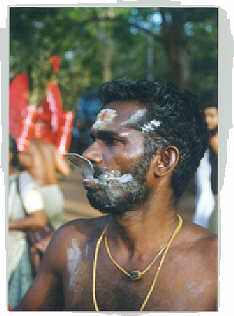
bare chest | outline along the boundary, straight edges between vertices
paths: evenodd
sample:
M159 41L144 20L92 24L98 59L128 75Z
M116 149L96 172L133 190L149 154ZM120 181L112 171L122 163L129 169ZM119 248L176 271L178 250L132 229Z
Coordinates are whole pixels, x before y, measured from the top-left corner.
M197 276L196 280L180 267L178 271L168 261L164 266L158 277L157 281L154 284L157 265L145 274L141 280L136 281L132 281L127 277L107 260L100 260L97 266L96 277L93 279L93 262L92 257L83 255L80 259L77 251L76 260L70 261L64 274L64 286L65 310L88 311L94 311L94 296L96 299L96 303L100 311L140 311L145 302L144 311L188 311L209 310L213 308L213 302L208 295L209 289L212 284L211 280Z

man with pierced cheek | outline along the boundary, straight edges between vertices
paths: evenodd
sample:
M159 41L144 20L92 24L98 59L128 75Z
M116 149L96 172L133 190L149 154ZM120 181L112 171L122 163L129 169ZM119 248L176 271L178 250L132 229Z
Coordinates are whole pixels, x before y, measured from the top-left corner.
M96 178L85 181L85 186L87 190L87 195L91 205L102 212L117 215L121 215L126 212L145 201L150 191L149 187L146 183L146 173L148 169L148 161L143 153L140 157L136 157L138 153L135 147L134 138L132 138L133 142L132 151L132 156L138 158L129 164L120 169L115 167L107 166L103 166L103 168L94 162L94 167ZM113 143L111 137L115 137L108 129L108 124L115 124L115 121L118 121L118 111L114 109L108 109L108 108L101 111L92 129L92 134L94 138L103 138L105 142ZM120 124L123 131L118 134L119 140L123 143L129 138L134 131L128 132L124 132L127 125L127 121L124 121ZM142 110L137 110L133 115L138 115L136 123L143 119L146 113L146 109ZM118 104L114 104L114 107L118 108Z
M94 174L90 177L84 177L84 184L90 204L102 212L104 216L91 219L80 219L67 223L55 233L45 256L37 278L17 310L61 310L84 311L204 311L217 310L217 237L201 227L184 221L177 207L178 201L199 164L208 145L208 133L202 112L195 96L170 84L155 81L139 80L135 81L115 80L103 84L99 91L103 106L92 128L93 143L83 154L84 159L92 165Z

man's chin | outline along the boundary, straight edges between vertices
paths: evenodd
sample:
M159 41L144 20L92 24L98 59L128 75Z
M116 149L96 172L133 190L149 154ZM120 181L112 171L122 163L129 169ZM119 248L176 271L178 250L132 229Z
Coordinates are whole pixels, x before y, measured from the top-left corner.
M103 197L101 198L97 198L97 194L95 197L88 194L87 195L88 199L91 206L101 212L102 214L120 216L122 215L128 211L128 205L127 207L126 203L118 203L117 205L113 203L112 204L107 202Z
M132 210L134 210L146 200L150 192L150 188L145 186L144 184L140 184L135 180L127 184L116 186L111 186L111 185L107 188L106 186L98 185L86 187L87 193L87 197L92 207L98 210L104 214L109 214L117 216L120 216Z

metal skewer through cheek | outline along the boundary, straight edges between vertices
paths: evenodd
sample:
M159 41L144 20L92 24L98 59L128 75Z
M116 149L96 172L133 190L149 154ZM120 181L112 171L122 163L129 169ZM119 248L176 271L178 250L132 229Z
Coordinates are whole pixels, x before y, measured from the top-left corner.
M76 153L67 153L69 154L64 154L64 157L76 167L78 167L80 170L84 178L88 179L93 178L94 172L94 168L92 163L86 158Z

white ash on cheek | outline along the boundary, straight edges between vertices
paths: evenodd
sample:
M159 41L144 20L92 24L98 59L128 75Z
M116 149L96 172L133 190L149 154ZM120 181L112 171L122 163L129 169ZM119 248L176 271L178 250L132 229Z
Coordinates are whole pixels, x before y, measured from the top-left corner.
M112 171L108 171L104 172L96 178L92 178L92 181L93 183L101 185L105 187L111 186L112 187L119 187L124 184L132 182L134 180L132 175L128 173L129 174L123 174L122 177L119 171L110 170ZM84 182L91 180L89 179L84 179Z
M136 182L131 174L124 174L120 177L120 173L121 172L112 170L111 172L107 173L104 174L99 177L100 179L100 184L107 188L106 193L111 204L115 203L116 199L118 199L122 196L126 189L126 186L128 186L128 190L131 190L131 187L135 187L136 183L134 182Z
M119 179L115 182L112 181L112 182L106 184L106 193L108 198L107 201L109 201L109 205L115 205L118 200L124 196L126 192L130 193L135 192L135 191L138 186L138 184L131 174L125 174Z
M133 178L131 174L123 174L122 177L120 173L121 172L112 170L113 171L106 172L100 175L98 179L99 179L100 184L109 185L109 184L114 185L120 185L129 182L133 180Z

